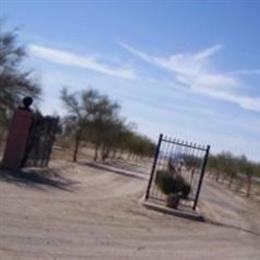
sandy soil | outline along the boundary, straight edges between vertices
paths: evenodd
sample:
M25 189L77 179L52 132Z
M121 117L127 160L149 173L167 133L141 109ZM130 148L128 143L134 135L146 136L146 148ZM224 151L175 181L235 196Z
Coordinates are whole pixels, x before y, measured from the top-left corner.
M119 163L104 170L104 166L80 163L76 164L62 161L51 162L51 169L24 173L19 177L1 173L0 182L0 260L19 259L33 260L38 259L60 259L64 260L85 259L158 259L165 260L170 259L217 260L222 259L233 260L260 259L260 206L236 195L208 179L204 182L200 207L207 217L208 223L197 222L164 214L144 208L139 201L144 193L151 164Z

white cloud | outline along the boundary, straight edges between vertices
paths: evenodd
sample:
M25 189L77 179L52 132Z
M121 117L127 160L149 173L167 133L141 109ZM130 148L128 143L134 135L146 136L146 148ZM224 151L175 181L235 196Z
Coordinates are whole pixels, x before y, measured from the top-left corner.
M218 51L222 49L224 47L221 45L217 45L213 46L201 51L202 52L198 52L196 56L195 54L195 58L197 59L201 59L206 58L213 55Z
M216 45L196 53L180 53L172 55L166 58L153 56L147 54L127 44L120 42L119 44L125 49L136 56L147 62L158 66L172 72L174 77L177 82L189 87L192 91L204 94L215 98L234 103L247 110L252 110L260 112L260 97L251 97L237 94L237 88L241 83L239 77L235 74L258 74L260 70L246 70L236 71L236 73L225 73L217 72L211 67L212 63L210 57L223 47L220 45Z
M241 69L243 70L232 71L231 74L236 75L260 75L260 69Z
M71 66L88 69L108 75L128 79L132 79L136 77L135 71L131 68L122 67L120 68L115 68L102 63L91 57L85 57L80 55L65 51L38 45L32 44L29 47L29 53L33 56L49 61L54 62L60 64Z
M254 98L255 97L243 96L239 95L225 91L208 90L204 88L197 88L195 91L215 98L231 102L237 104L242 108L249 110L260 112L260 97Z

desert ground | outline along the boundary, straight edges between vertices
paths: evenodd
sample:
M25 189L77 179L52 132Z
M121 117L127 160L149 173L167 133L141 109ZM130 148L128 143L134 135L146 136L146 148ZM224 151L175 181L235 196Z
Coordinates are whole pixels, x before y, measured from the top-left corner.
M199 207L205 216L207 222L199 222L164 214L156 211L147 209L141 204L140 199L144 194L151 166L151 162L129 162L117 161L110 165L97 164L81 161L75 164L64 160L52 160L49 169L32 169L25 171L19 176L13 176L2 170L0 179L0 260L21 260L49 259L63 260L86 259L140 259L217 260L222 259L233 260L260 259L260 205L236 194L217 184L207 177L203 185Z

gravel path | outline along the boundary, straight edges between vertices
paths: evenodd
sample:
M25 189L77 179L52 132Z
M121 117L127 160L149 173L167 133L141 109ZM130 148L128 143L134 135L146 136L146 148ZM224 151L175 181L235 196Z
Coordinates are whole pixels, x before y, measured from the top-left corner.
M117 164L117 168L111 167L105 170L103 166L88 164L74 164L66 162L56 161L51 164L51 170L26 174L18 178L1 173L0 181L0 259L6 260L13 259L17 260L54 259L68 260L81 259L140 259L217 260L222 259L233 260L260 259L260 210L259 206L235 195L207 179L203 188L201 208L206 214L209 223L200 223L189 220L167 215L144 208L139 201L145 190L150 165L145 166L132 164Z

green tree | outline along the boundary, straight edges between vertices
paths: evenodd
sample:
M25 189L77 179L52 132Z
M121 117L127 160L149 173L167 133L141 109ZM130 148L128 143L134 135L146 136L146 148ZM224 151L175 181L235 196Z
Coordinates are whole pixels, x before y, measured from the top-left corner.
M23 62L26 56L26 51L24 46L19 45L18 40L18 36L17 31L4 31L2 21L0 21L0 103L3 103L11 108L15 107L19 103L23 97L28 95L34 98L39 98L41 91L39 84L32 76L32 72L22 68Z
M228 178L229 178L229 184L230 188L232 184L235 177L236 177L238 170L238 164L235 157L229 152L222 152L218 157L219 162L218 162L220 170L220 171L225 179Z
M247 184L246 195L248 198L250 195L252 183L252 177L255 171L254 166L254 164L250 161L249 161L245 155L242 155L239 159L239 168L241 173L246 175L247 180Z
M85 133L86 133L86 129L93 117L96 112L95 110L100 98L100 94L96 90L90 89L79 92L69 93L67 88L63 88L61 92L61 99L67 112L67 116L65 116L64 120L66 128L67 133L69 133L74 136L75 143L73 155L73 162L76 162L80 145Z
M96 161L98 158L98 152L101 147L101 153L102 159L105 160L109 155L114 145L115 147L115 142L117 138L118 133L122 124L118 114L120 107L118 103L110 100L106 95L100 96L98 101L95 105L95 111L93 114L92 123L91 121L92 129L92 139L95 145L95 151L94 160Z

